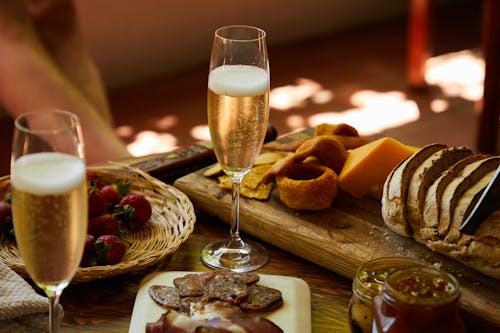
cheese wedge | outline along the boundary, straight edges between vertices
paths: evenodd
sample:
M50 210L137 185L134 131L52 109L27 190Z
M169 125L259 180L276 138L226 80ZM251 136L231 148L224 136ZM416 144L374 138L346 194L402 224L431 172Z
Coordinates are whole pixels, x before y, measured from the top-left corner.
M394 167L398 165L399 163L419 149L415 147L407 146L392 138L385 137L349 151L347 158L339 176L338 183L339 188L355 197L362 197L373 187L384 183L387 177Z

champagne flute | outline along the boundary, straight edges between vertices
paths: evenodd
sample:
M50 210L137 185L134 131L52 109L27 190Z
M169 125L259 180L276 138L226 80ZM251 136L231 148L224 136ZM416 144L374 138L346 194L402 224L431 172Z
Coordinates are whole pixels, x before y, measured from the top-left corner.
M225 268L240 272L251 271L262 267L268 260L267 251L259 244L242 240L239 230L240 186L243 177L252 167L261 149L266 134L269 114L269 94L270 86L269 65L265 39L267 34L261 29L249 26L237 26L220 27L215 32L211 56L208 83L207 107L208 111L208 121L213 148L218 161L225 173L230 177L232 184L232 202L230 235L228 239L208 244L202 251L201 260L208 266L214 268Z
M31 278L45 293L49 300L49 332L58 332L59 323L57 307L61 293L73 277L82 258L87 227L87 200L86 171L83 153L83 144L79 120L73 113L57 110L39 110L23 114L16 118L12 148L11 165L12 208L14 229L17 245L26 268Z

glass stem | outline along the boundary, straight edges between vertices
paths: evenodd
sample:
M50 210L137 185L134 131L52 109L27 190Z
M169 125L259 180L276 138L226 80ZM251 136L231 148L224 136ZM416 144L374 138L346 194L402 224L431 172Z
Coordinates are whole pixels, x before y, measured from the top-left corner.
M240 218L240 189L242 177L237 178L232 180L232 199L231 218L231 222L230 237L227 246L229 248L237 248L239 249L244 247L244 243L240 236L239 230Z
M48 297L49 301L49 332L52 333L57 333L59 330L59 314L58 307L60 295L61 294L56 292L52 295Z

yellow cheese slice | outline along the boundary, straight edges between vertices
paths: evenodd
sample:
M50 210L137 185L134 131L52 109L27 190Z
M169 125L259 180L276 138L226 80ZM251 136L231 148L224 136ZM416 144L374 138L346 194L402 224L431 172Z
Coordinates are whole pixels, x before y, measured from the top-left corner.
M362 197L373 187L384 183L391 170L402 161L420 148L405 145L394 139L388 137L384 137L349 151L347 158L338 179L338 184L339 188L355 197Z

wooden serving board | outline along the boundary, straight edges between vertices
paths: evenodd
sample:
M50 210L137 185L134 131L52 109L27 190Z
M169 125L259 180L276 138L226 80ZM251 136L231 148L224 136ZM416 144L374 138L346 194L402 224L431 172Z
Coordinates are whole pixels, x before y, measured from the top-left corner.
M340 191L331 208L316 212L301 212L290 210L279 200L277 188L274 188L269 200L264 201L242 198L240 208L241 218L240 229L260 239L348 278L352 280L359 265L371 259L390 256L407 256L421 259L451 273L459 280L462 290L462 309L470 316L492 323L500 328L500 290L499 281L484 275L452 259L433 251L411 239L396 235L385 226L380 211L381 207L378 199L368 196L361 199L356 199ZM229 224L231 205L231 193L220 188L216 180L203 176L203 169L177 179L173 185L188 195L196 208ZM308 134L303 132L285 140L296 139Z

